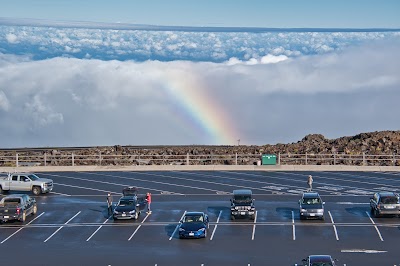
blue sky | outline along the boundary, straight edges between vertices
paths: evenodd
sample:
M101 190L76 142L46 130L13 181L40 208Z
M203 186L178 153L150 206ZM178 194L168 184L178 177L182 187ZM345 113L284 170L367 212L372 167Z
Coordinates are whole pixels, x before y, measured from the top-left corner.
M60 20L127 23L176 26L212 26L235 27L297 27L326 28L400 28L400 1L396 0L276 0L150 0L137 1L133 0L120 0L116 1L106 0L20 0L6 1L1 1L0 17Z

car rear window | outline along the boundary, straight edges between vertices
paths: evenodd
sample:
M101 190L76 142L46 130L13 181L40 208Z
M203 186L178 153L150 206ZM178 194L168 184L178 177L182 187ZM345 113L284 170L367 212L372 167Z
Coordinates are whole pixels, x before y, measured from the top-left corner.
M381 203L386 204L395 204L399 203L399 201L397 197L393 197L394 196L390 197L382 197L381 199Z
M18 198L13 198L9 199L5 199L4 201L4 205L15 205L20 204L20 199Z

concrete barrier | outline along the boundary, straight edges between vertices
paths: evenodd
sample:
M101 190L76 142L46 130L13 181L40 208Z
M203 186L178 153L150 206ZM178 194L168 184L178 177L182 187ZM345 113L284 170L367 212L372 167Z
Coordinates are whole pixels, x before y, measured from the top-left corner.
M400 166L358 166L336 165L263 165L259 166L255 165L145 165L141 166L32 166L10 167L0 167L0 172L70 172L79 171L83 172L88 171L354 171L377 172L400 172Z

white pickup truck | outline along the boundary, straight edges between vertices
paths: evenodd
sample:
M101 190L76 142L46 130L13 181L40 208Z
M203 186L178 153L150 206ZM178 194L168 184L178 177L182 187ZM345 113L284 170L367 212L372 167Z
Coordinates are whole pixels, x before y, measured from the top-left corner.
M8 175L4 177L0 177L0 195L4 192L11 191L31 191L35 195L39 195L42 193L47 193L53 190L53 180L49 179L41 178L36 175L32 173L15 173L8 173Z

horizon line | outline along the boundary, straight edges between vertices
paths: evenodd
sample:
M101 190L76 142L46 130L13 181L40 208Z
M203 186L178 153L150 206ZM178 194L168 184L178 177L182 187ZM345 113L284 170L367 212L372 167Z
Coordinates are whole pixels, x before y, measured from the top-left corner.
M18 18L0 17L0 26L19 26L42 27L53 27L76 28L99 29L130 30L162 31L177 31L200 32L252 32L256 33L271 32L400 32L400 28L382 28L378 27L374 28L362 28L348 27L350 28L334 27L325 28L319 27L247 27L225 26L184 26L162 25L142 24L111 22L76 21L27 18Z

